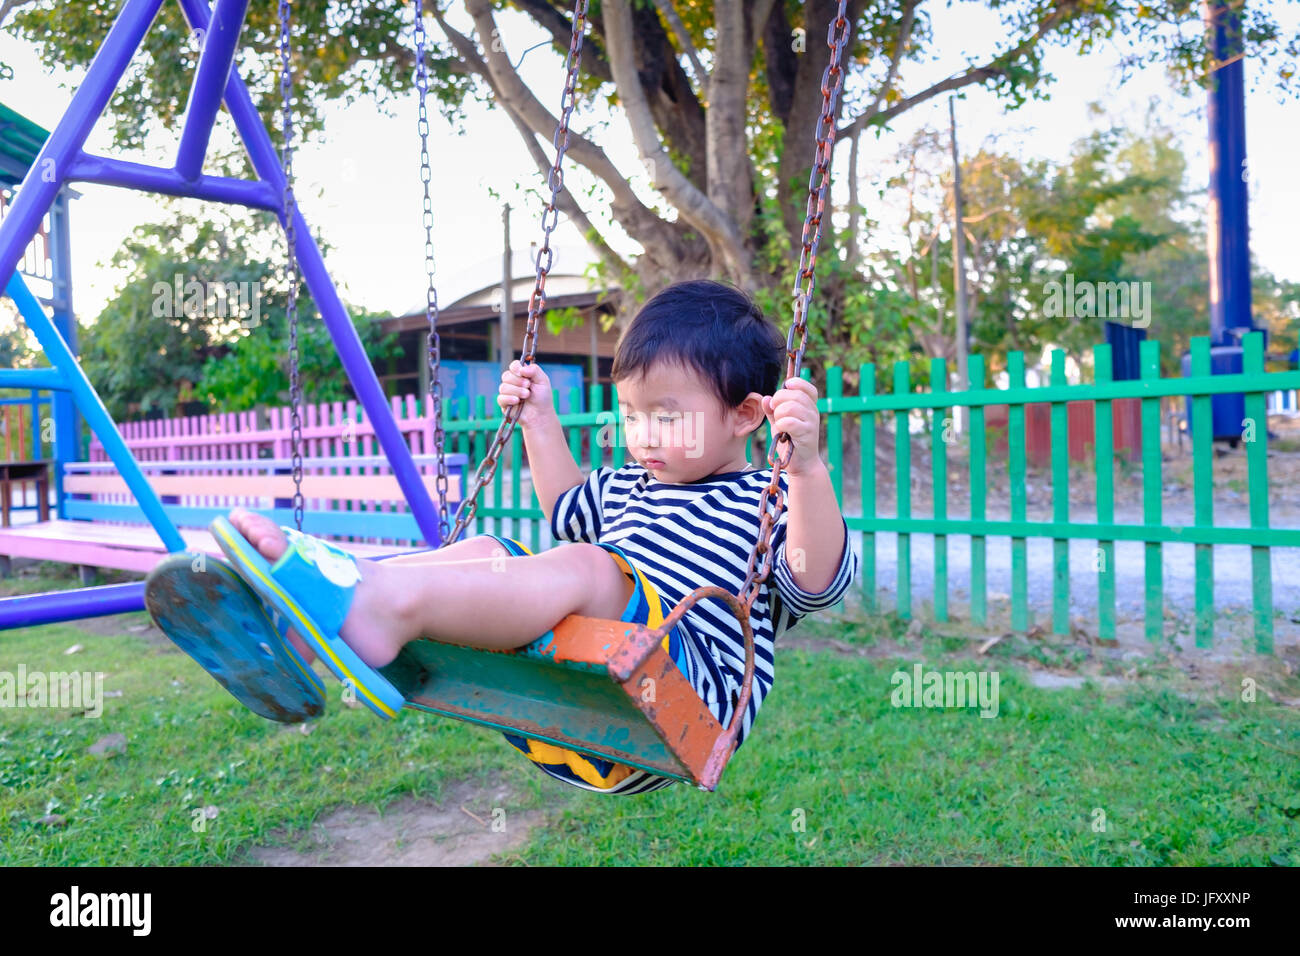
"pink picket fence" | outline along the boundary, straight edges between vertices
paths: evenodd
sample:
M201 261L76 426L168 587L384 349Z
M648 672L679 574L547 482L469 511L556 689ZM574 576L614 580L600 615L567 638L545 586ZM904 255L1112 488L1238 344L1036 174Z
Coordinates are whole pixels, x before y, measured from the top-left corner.
M291 415L288 407L275 407L264 410L265 423L260 425L258 412L248 411L119 423L119 430L137 461L232 461L252 459L288 459L291 455ZM362 419L357 401L305 404L302 422L303 450L304 458L338 458L383 456L370 424ZM414 456L433 454L433 423L419 414L417 395L393 396L391 410ZM108 458L97 439L91 439L90 461L104 461Z
M127 445L147 475L264 475L271 471L284 473L291 461L291 411L286 406L267 409L119 423L119 429ZM304 473L308 475L391 475L392 471L363 410L356 401L304 405L302 423ZM390 408L422 475L436 475L433 423L420 414L417 395L393 396ZM403 501L349 501L306 499L307 510L407 512ZM164 497L164 503L198 507L256 506L256 501L231 494L181 495ZM135 502L131 494L107 492L88 496L94 503L127 504ZM99 440L91 440L88 470L109 461Z

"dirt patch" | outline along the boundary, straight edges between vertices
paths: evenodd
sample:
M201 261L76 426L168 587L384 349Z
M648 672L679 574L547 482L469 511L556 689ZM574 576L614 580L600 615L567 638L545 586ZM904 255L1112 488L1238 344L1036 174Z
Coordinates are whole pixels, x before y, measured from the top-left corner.
M530 830L544 819L541 811L510 810L519 803L507 787L486 788L467 783L448 786L441 804L409 797L392 803L381 812L368 808L348 807L337 809L317 820L308 831L295 834L280 830L270 834L272 845L250 848L238 865L288 866L460 866L505 863L527 840Z

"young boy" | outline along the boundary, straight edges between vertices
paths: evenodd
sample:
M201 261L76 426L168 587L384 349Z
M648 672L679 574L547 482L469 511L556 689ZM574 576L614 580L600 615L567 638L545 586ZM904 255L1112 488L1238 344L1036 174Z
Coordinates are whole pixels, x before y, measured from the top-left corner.
M770 469L753 470L746 457L747 439L766 419L793 439L793 452L781 478L787 509L773 530L773 569L752 609L756 669L752 697L736 743L743 742L774 679L773 640L805 614L835 605L851 585L857 564L819 447L815 386L795 377L778 389L785 364L784 341L751 300L731 286L704 280L678 283L660 292L636 315L619 344L613 368L631 463L618 468L602 467L583 478L552 405L550 380L539 366L515 363L503 374L497 403L504 409L522 402L520 418L532 479L555 538L569 543L532 556L516 541L484 534L438 550L357 563L361 578L339 634L364 662L376 668L393 660L406 642L422 637L497 650L525 645L570 614L654 624L694 588L715 584L735 593L742 583L759 528L758 498L771 479ZM719 722L727 727L743 681L745 653L741 628L724 602L710 598L693 606L671 634L669 652ZM507 734L507 739L546 772L573 785L604 793L638 793L669 786L674 780ZM229 520L265 558L273 562L286 550L286 536L268 518L237 510ZM315 655L292 631L289 638L309 662Z

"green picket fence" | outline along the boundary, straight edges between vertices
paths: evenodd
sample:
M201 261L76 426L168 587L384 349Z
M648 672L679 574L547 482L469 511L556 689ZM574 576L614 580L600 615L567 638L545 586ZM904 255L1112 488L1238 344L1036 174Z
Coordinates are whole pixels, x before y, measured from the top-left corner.
M829 366L820 406L826 425L825 455L837 498L844 505L844 433L856 420L861 514L845 517L850 530L860 535L862 601L877 610L877 532L897 534L896 612L912 617L911 534L934 535L932 614L939 622L949 619L948 535L970 536L970 616L976 624L988 623L987 544L990 535L1010 538L1011 559L1010 617L1014 631L1029 630L1028 539L1052 540L1052 632L1069 634L1071 538L1096 541L1094 569L1098 577L1097 627L1101 639L1116 638L1116 541L1141 541L1145 551L1144 616L1146 637L1161 642L1164 628L1163 544L1184 543L1194 545L1195 644L1210 647L1214 633L1214 544L1251 547L1254 634L1258 652L1273 651L1273 606L1270 547L1300 547L1300 530L1269 527L1266 393L1300 388L1300 371L1265 372L1262 334L1254 332L1244 338L1243 373L1211 376L1209 339L1191 340L1191 377L1161 378L1158 341L1142 342L1139 380L1111 381L1111 346L1094 346L1095 382L1067 384L1063 351L1052 352L1048 385L1026 388L1024 353L1008 354L1008 388L984 388L984 356L970 355L967 390L948 391L945 361L932 358L923 391L914 391L908 362L894 363L891 392L876 394L876 366L860 366L858 396L843 394L843 369ZM1242 425L1248 464L1249 526L1215 526L1213 502L1212 394L1244 393L1246 418ZM1193 524L1175 526L1163 520L1160 402L1164 396L1192 396ZM910 435L909 421L915 412L928 418L931 447L932 515L912 516L911 441L894 442L894 515L880 514L876 478L876 416L893 419L895 436ZM625 461L614 389L590 386L587 412L561 415L574 458L592 468ZM1141 407L1142 523L1115 522L1113 401L1138 398ZM543 516L530 484L526 503L520 470L504 462L494 478L491 501L478 508L476 529L518 537L526 530L534 551L540 547ZM1069 513L1070 460L1067 439L1067 402L1094 402L1095 521L1082 521ZM1028 520L1026 512L1026 405L1050 404L1052 520ZM450 450L467 454L472 465L480 461L501 420L495 405L479 395L472 415L464 399L452 404L446 426ZM1008 405L1007 452L1009 519L989 519L986 408ZM946 419L955 407L969 408L968 459L969 518L950 517ZM766 468L767 427L751 441L750 461ZM514 432L508 462L522 462L522 435ZM570 407L578 407L579 389L572 389Z
M1048 386L1026 388L1024 354L1008 354L1008 388L985 390L983 356L970 356L967 391L946 392L944 361L932 360L928 395L912 393L907 362L894 366L893 394L874 394L875 368L862 366L859 397L838 399L833 375L828 388L828 409L844 412L895 414L897 434L905 434L911 409L928 410L937 422L954 406L970 408L969 519L949 519L943 429L931 427L935 514L924 519L910 516L910 444L900 441L896 455L896 516L879 516L874 488L875 430L867 413L861 417L862 518L848 518L850 528L864 532L862 594L870 607L875 600L875 532L898 532L897 610L910 617L912 598L909 576L910 534L935 534L933 607L937 620L948 618L947 534L970 535L971 617L977 623L987 622L986 549L991 534L1011 538L1011 625L1021 633L1029 628L1027 540L1033 536L1053 541L1052 631L1068 634L1070 598L1070 539L1096 540L1098 587L1097 625L1102 640L1116 636L1115 541L1142 541L1145 550L1144 623L1148 640L1162 640L1164 612L1162 545L1175 542L1194 544L1195 641L1200 648L1212 645L1215 619L1213 545L1247 545L1251 547L1254 633L1257 651L1272 652L1273 612L1270 547L1300 547L1300 530L1269 528L1266 392L1300 387L1300 371L1265 373L1262 333L1252 333L1243 340L1243 373L1211 376L1210 342L1206 337L1191 340L1191 377L1161 378L1158 341L1141 343L1141 379L1111 382L1111 346L1094 346L1095 383L1066 384L1063 352L1053 352ZM1213 502L1212 394L1244 393L1246 417L1241 426L1248 454L1249 527L1215 526ZM1192 396L1193 525L1166 524L1162 515L1162 461L1160 441L1160 399L1165 396ZM1141 399L1143 518L1141 525L1115 523L1113 400ZM1096 521L1070 519L1066 402L1095 401ZM1025 405L1050 402L1052 441L1052 521L1026 520ZM987 519L987 467L985 409L991 405L1008 405L1009 520Z

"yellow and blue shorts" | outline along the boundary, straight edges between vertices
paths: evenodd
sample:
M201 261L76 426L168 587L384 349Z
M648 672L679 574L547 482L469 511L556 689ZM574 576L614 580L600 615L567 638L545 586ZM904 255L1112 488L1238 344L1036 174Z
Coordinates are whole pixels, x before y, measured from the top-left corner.
M580 788L609 793L641 793L671 785L674 780L619 763L583 754L558 746L508 733L502 733L508 742L523 753L543 772ZM624 622L641 624L653 629L659 627L673 608L640 570L631 563L624 552L615 545L597 543L605 549L633 585L634 590L620 619ZM663 646L683 673L688 675L684 642L687 638L685 625L680 621L664 639ZM487 533L498 542L514 557L533 553L519 541Z

